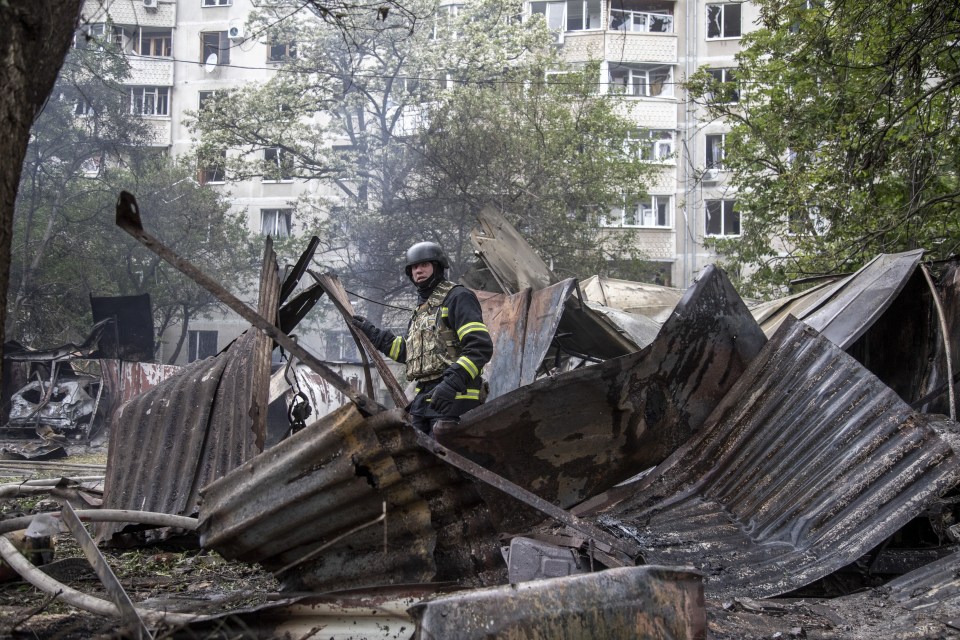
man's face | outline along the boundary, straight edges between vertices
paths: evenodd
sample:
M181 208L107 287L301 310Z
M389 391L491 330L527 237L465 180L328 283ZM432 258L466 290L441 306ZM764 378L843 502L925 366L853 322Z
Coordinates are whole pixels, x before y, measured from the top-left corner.
M411 267L411 271L413 282L418 285L427 281L434 274L434 267L432 262L427 261L415 264Z

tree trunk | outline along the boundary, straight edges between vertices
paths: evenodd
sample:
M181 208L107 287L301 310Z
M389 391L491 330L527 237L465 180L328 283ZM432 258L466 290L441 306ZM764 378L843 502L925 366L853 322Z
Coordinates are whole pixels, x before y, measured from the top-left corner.
M50 2L37 2L33 0L9 0L0 4L0 85L0 155L4 160L0 165L0 330L5 326L10 267L12 228L16 195L31 128L35 117L47 100L71 43L80 14L82 0L58 0Z
M188 305L184 304L182 317L181 332L175 349L168 361L167 364L174 365L188 335L189 328L190 310Z

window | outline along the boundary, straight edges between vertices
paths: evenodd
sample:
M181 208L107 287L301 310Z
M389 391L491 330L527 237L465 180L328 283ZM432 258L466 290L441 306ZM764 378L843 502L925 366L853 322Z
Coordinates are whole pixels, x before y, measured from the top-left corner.
M568 0L564 2L538 0L530 3L531 15L543 15L550 30L557 31L578 31L602 28L601 15L602 4L600 0Z
M462 9L462 5L458 4L449 4L437 7L437 13L435 14L431 38L435 40L443 34L450 24L459 14ZM456 37L456 32L454 31L451 36Z
M169 116L169 87L131 87L130 91L131 99L131 114L154 116Z
M672 196L654 195L642 198L622 208L614 208L604 220L602 225L611 227L671 228L672 224Z
M710 101L715 104L728 103L737 103L740 99L740 92L736 77L736 69L730 68L717 68L707 70L713 78L715 84Z
M611 10L610 23L610 29L629 32L673 33L673 20L672 7L663 3L639 2L635 0L617 0Z
M296 59L297 55L296 43L284 43L282 44L271 44L269 45L267 62L278 63Z
M81 98L75 103L74 114L80 116L84 116L95 115L95 111L91 103L85 98Z
M201 184L216 183L225 183L226 150L215 153L215 156L201 166L198 180Z
M644 97L666 97L673 96L672 67L668 65L611 65L609 71L609 79L611 88L631 96Z
M359 362L359 355L355 341L349 331L344 331L332 330L325 333L324 348L325 360L333 362Z
M230 45L226 30L215 32L201 32L201 57L200 62L205 63L211 59L211 55L216 57L212 59L215 64L222 65L230 64Z
M736 200L731 199L727 200L706 200L706 209L705 232L707 236L739 236L741 228L739 213L736 209Z
M670 159L674 151L674 132L667 130L647 130L632 133L627 141L628 149L633 149L640 159L649 162L662 162Z
M272 147L264 150L265 170L263 181L287 181L292 180L292 161L288 153L280 147Z
M215 356L218 351L217 346L218 332L209 330L189 330L188 335L189 340L188 355L188 362L192 362L209 357Z
M217 92L209 90L203 91L198 91L198 110L202 111L205 107L209 107L209 102L214 99Z
M291 227L292 209L261 209L261 234L276 237L289 237L291 234Z
M117 26L112 26L109 30L106 24L102 23L88 24L81 28L78 33L74 34L73 46L76 48L85 49L95 48L102 49L103 42L109 42L122 48L125 34L123 27Z
M172 29L154 30L139 29L137 37L133 40L133 52L142 56L165 57L172 57Z
M707 39L736 38L741 37L741 3L725 3L723 4L707 4Z
M719 169L723 169L725 134L711 134L706 136L706 168Z
M202 7L214 7L229 6L232 4L232 0L202 0Z

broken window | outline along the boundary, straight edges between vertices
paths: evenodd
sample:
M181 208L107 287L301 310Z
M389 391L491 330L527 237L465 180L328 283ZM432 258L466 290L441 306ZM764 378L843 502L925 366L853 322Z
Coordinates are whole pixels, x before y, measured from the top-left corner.
M621 91L627 95L641 97L668 97L673 95L672 66L666 65L619 64L610 66L609 77L611 88L616 91Z
M139 55L157 57L172 57L172 29L150 29L140 28L136 37L133 42L133 52Z
M740 99L740 91L736 76L736 69L730 68L715 68L708 70L714 81L714 86L708 99L708 101L715 104L730 103L737 103Z
M742 35L741 30L741 3L724 3L722 4L707 4L707 39L738 38Z
M189 330L188 335L189 340L188 357L188 362L215 356L218 351L217 346L218 332L214 330Z
M226 151L223 150L218 152L214 152L214 157L207 159L201 159L202 162L198 180L201 184L216 183L225 183Z
M297 48L295 43L290 42L288 43L275 43L269 45L267 61L273 63L278 63L292 60L297 58Z
M646 0L618 0L611 9L610 22L610 29L628 32L673 33L674 27L673 4Z
M292 172L293 166L292 159L288 153L283 149L279 147L271 147L264 150L265 170L263 181L267 182L286 181L292 180Z
M131 105L131 113L137 115L160 116L169 116L169 87L130 87Z
M602 3L598 0L569 0L565 2L554 2L536 1L530 3L531 15L543 15L550 30L559 32L568 31L578 31L598 29L602 29L601 14Z
M724 154L725 134L710 134L706 136L706 168L719 169L724 169Z
M200 62L204 64L209 63L217 65L227 65L230 61L230 46L227 31L216 31L214 32L201 32L201 55Z
M736 199L724 199L722 200L706 200L705 233L709 236L739 236L741 232L740 212L736 210Z
M284 208L279 208L275 209L261 209L261 234L276 237L289 237L291 233L291 229L292 209Z
M641 160L649 162L661 162L669 160L673 156L674 135L673 131L665 130L648 130L631 133L627 140L627 150L636 154Z

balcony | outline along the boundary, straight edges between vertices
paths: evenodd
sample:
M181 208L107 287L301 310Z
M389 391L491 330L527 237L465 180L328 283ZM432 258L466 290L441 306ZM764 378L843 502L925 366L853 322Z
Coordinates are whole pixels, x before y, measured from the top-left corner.
M172 59L151 57L144 57L134 54L130 54L126 57L131 66L131 77L126 84L135 85L164 86L172 86L174 77L174 63Z

